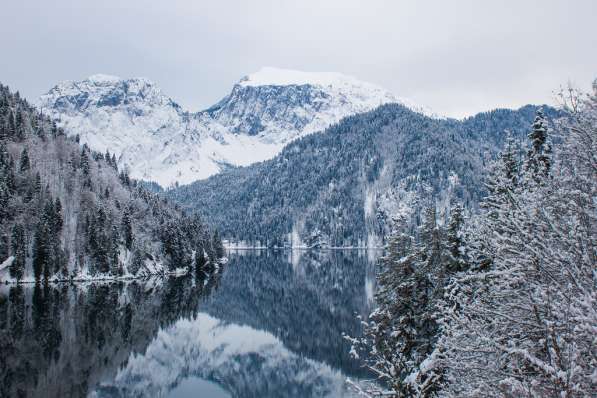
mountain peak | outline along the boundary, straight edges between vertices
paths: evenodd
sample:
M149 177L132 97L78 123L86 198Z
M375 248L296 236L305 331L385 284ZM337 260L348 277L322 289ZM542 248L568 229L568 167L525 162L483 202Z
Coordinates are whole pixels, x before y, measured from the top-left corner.
M102 73L98 74L95 74L89 77L87 80L96 84L114 84L120 82L122 79L116 76L105 74L100 74Z
M117 85L121 83L126 82L130 84L135 83L141 85L152 86L156 86L150 79L143 77L133 77L124 79L117 76L106 74L99 73L90 76L81 82L89 82L93 83L97 85L107 85L105 86Z
M270 85L275 86L298 85L339 86L337 85L356 84L361 83L356 78L339 73L331 72L309 72L271 67L263 67L258 71L244 77L238 84L245 86L265 86Z
M433 118L443 118L428 108L420 105L407 98L399 97L377 85L363 81L351 76L335 72L309 72L271 67L263 67L258 71L243 77L237 84L242 87L262 87L273 86L277 87L309 85L320 88L324 91L338 95L344 98L348 98L360 107L354 113L362 112L373 109L377 106L387 103L399 103L414 111Z
M149 79L142 77L137 77L124 79L113 75L97 73L99 74L94 74L85 79L79 80L66 80L59 83L49 91L87 92L99 90L101 91L112 90L117 88L126 86L127 88L140 90L146 88L150 88L159 91L156 85Z
M152 106L165 106L179 108L176 104L161 91L153 82L148 79L140 77L127 79L105 74L94 74L86 79L77 81L69 80L61 82L55 86L45 94L40 97L38 104L44 108L58 109L68 112L96 107L124 107L135 108L134 113L140 113L139 107L143 107L143 111Z

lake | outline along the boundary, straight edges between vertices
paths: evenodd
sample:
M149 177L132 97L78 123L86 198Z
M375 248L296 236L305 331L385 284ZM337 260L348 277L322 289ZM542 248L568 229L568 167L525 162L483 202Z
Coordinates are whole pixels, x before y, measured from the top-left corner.
M342 332L356 337L362 332L357 315L366 315L372 309L375 284L374 263L380 252L359 250L303 251L268 251L251 250L229 252L229 262L217 273L124 282L106 282L75 284L0 286L0 396L59 397L343 397L353 396L345 384L346 377L359 378L368 376L349 355L349 343L342 338Z

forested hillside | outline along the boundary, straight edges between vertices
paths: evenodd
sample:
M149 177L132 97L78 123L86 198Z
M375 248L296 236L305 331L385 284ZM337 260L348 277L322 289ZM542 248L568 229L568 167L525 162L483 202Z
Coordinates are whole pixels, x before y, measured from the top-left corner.
M504 143L508 130L516 141L525 136L537 107L526 106L518 110L495 110L463 120L429 118L398 104L388 104L370 112L349 117L324 131L301 139L290 144L276 158L250 167L230 169L209 179L168 191L167 195L189 209L197 209L209 222L220 227L224 237L251 245L259 244L273 246L380 246L382 237L388 232L389 218L397 213L405 214L411 229L420 223L423 208L433 201L443 220L447 217L450 202L459 201L471 210L477 209L480 198L485 194L483 169ZM546 114L553 117L555 110L546 107Z
M453 207L448 225L439 225L435 207L428 207L417 237L404 232L404 219L397 218L378 277L377 308L367 320L365 338L353 338L353 354L379 376L380 386L354 386L366 396L435 397L597 397L596 371L597 367L597 287L596 278L597 234L597 81L592 95L582 95L571 90L563 96L565 116L554 125L549 125L542 112L538 112L529 130L527 142L521 147L511 140L488 169L488 193L482 202L482 211L473 217L464 216L460 204Z
M123 276L132 277L203 265L209 260L213 262L223 255L219 239L195 216L187 216L166 201L151 193L129 177L126 170L118 171L114 155L109 152L99 153L79 145L77 137L67 138L62 130L18 95L10 92L8 87L0 85L0 265L0 280L21 281Z

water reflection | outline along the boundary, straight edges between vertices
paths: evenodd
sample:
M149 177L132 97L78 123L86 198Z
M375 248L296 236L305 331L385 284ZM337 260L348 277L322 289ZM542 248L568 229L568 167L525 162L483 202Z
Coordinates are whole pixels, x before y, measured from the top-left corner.
M0 286L0 397L77 397L86 396L91 387L96 385L103 379L113 377L133 352L143 352L161 328L171 324L178 319L193 316L199 303L217 282L213 277L209 279L177 278L117 283Z
M230 397L230 394L216 384L206 380L192 377L183 381L168 394L168 398L186 398L191 396L217 398L226 398Z
M107 283L80 285L0 286L0 396L69 396L126 397L131 396L218 397L345 396L345 375L360 376L362 372L348 355L348 347L341 337L342 331L356 336L360 329L354 314L366 314L370 308L374 277L371 261L365 252L246 252L230 253L230 261L221 274L123 283Z
M293 256L301 255L297 265L288 260L289 252L255 251L239 252L231 257L230 265L222 277L222 285L227 287L209 297L202 307L203 311L226 321L247 325L259 330L266 330L278 338L290 349L353 374L359 371L359 365L349 357L348 343L340 337L343 332L353 335L359 335L360 326L354 315L367 315L371 305L367 291L372 288L375 279L374 268L365 251L294 251Z

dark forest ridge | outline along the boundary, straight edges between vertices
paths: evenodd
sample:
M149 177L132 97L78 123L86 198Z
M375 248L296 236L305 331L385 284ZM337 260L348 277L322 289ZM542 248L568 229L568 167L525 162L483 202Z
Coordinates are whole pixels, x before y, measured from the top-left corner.
M209 261L213 266L223 255L221 243L198 218L186 216L177 208L144 188L129 176L126 170L119 171L113 154L93 151L87 146L79 144L77 137L67 137L61 128L5 86L0 85L0 265L0 281L80 280L102 278L131 278L169 272L185 272L192 268L201 268Z
M431 118L397 104L388 104L370 112L348 117L324 131L291 143L274 159L244 168L231 168L211 178L167 191L168 197L199 213L205 218L219 227L224 237L243 246L314 247L382 247L384 237L389 231L391 218L400 214L408 219L411 230L421 223L423 208L433 203L445 220L449 215L449 206L455 202L463 203L469 211L477 211L479 201L485 194L485 167L502 148L508 134L517 141L524 140L538 107L529 105L517 110L498 109L461 120ZM550 119L559 114L554 108L542 106Z

